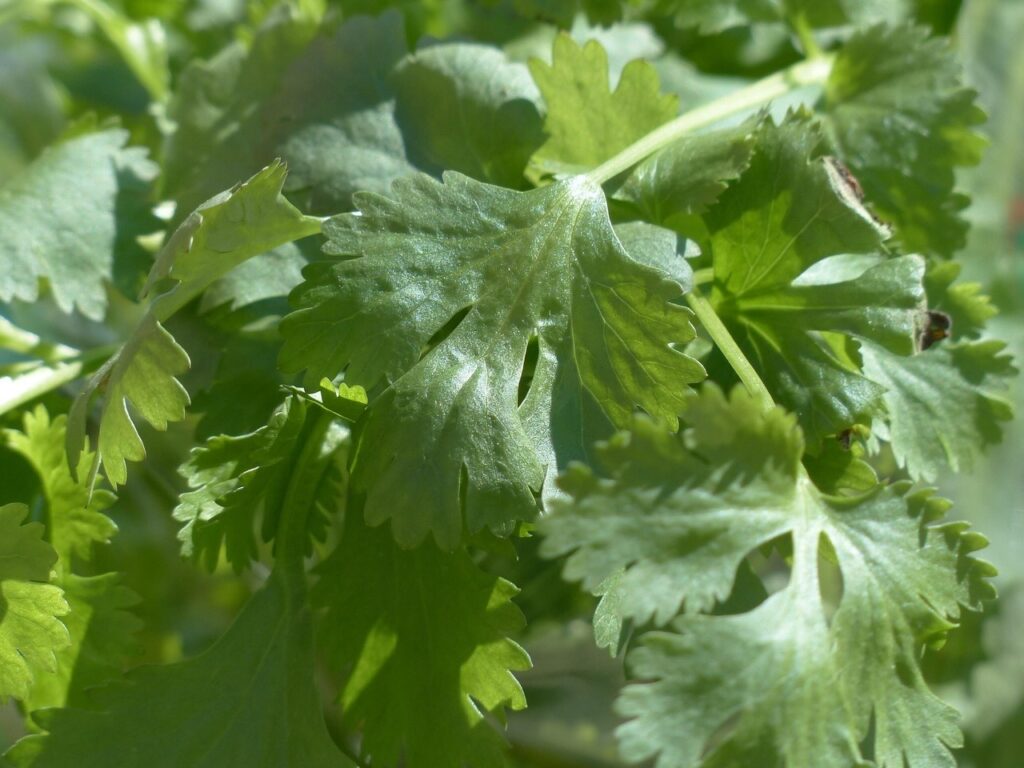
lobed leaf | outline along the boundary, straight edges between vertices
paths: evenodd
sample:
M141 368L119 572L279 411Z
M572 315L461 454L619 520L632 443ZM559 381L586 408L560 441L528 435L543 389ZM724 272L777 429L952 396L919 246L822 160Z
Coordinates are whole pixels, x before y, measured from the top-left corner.
M879 260L853 277L833 269L828 256L879 252L886 232L850 192L830 161L814 158L820 138L811 125L792 118L781 126L765 123L758 135L758 148L746 173L726 190L704 217L709 233L709 248L715 281L711 297L715 308L778 402L797 415L812 444L881 412L882 387L863 375L854 356L844 347L852 339L869 339L900 355L913 351L918 310L924 302L924 262L915 255Z
M53 566L57 559L56 551L43 539L44 527L36 522L21 524L29 510L22 504L8 504L0 507L0 608L0 694L0 698L11 696L23 700L29 695L34 681L55 671L57 666L56 654L69 644L68 632L59 617L68 613L68 605L60 588L49 583Z
M625 688L617 707L630 720L618 730L623 755L635 763L655 757L657 767L748 765L866 765L869 753L880 768L956 764L948 750L961 742L955 711L928 691L918 666L923 643L934 643L956 625L962 606L977 608L995 593L986 580L995 570L970 555L985 542L958 523L936 523L949 505L925 492L909 493L906 484L880 486L854 497L825 496L798 467L804 444L794 420L777 409L759 414L752 398L739 388L729 399L707 386L684 416L691 425L681 437L658 432L645 420L606 446L603 457L609 476L598 478L581 468L565 476L565 488L573 496L542 523L549 555L572 551L565 575L592 585L622 570L616 589L621 617L664 624L681 609L670 630L647 633L627 661L637 682ZM792 540L790 583L755 607L723 615L706 615L731 592L740 564L762 544L783 534ZM842 594L832 606L821 583L831 561L841 574Z
M660 94L657 74L651 64L642 60L631 61L623 70L615 90L610 90L607 55L599 42L591 41L581 47L566 33L556 36L550 65L538 59L530 60L530 70L548 108L543 125L547 138L531 157L532 173L537 176L583 172L600 164L654 129L676 116L679 104L674 94Z
M674 238L646 240L667 245L670 253L627 253L612 229L601 189L583 177L523 193L482 184L457 174L446 174L444 184L424 176L396 181L393 199L367 194L359 196L360 213L336 217L325 225L332 262L308 266L305 283L292 295L296 311L282 322L284 370L306 369L310 381L344 372L348 384L387 388L369 404L360 429L360 446L352 470L353 487L366 495L366 520L372 525L390 519L398 542L416 546L430 531L444 550L458 546L463 528L508 530L513 521L534 517L544 478L570 459L584 457L586 442L614 425L624 425L638 406L663 424L673 425L688 384L703 378L702 366L673 347L694 338L689 311L668 302L679 294L685 266L675 253ZM526 396L520 399L519 384L530 339L537 338L539 355Z
M121 128L82 132L51 146L13 179L0 188L0 253L4 253L4 268L0 273L0 300L37 300L40 280L46 280L59 309L66 314L76 310L90 319L102 321L107 307L106 285L114 283L129 295L137 289L136 276L147 267L148 257L135 238L158 228L158 223L146 209L147 190L157 170L140 148L125 148L129 133Z
M86 434L86 424L91 398L102 385L107 393L100 414L96 456L89 484L101 460L108 479L115 488L127 481L126 461L140 461L146 452L128 410L129 401L140 417L158 429L166 429L168 423L182 419L190 399L177 378L191 367L187 353L161 325L165 319L231 269L258 254L319 231L321 220L302 214L280 194L287 172L282 163L275 162L245 182L208 200L185 219L159 253L144 290L148 292L167 279L178 280L177 285L154 299L148 311L123 347L100 368L77 397L69 413L67 444L69 464L77 469Z
M908 25L892 26L878 25L856 32L838 52L827 83L822 103L829 135L838 152L863 187L865 195L878 215L893 225L896 237L904 249L947 257L964 245L967 225L960 213L969 200L955 190L955 168L978 164L985 141L974 129L985 117L975 102L975 93L964 86L959 63L945 41L930 38L926 29Z

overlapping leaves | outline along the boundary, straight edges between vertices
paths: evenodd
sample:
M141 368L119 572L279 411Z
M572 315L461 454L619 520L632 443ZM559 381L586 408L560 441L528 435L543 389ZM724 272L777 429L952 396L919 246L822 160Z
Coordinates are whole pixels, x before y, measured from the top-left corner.
M954 626L962 606L974 607L995 593L985 580L994 570L969 555L985 543L962 524L935 524L949 506L925 493L909 494L905 485L881 487L851 498L821 495L802 472L803 439L792 418L777 409L765 415L742 389L728 398L707 386L683 416L691 426L682 436L669 435L643 420L608 444L601 456L609 476L600 477L581 467L566 475L565 488L574 496L543 523L548 554L571 552L565 574L594 587L621 570L617 604L623 617L663 624L680 611L669 632L650 632L628 659L634 676L649 681L626 687L618 707L630 720L618 733L625 756L636 761L657 756L657 766L719 766L770 761L773 753L787 765L860 765L864 740L878 765L955 764L947 749L960 743L955 711L934 697L923 682L918 664L922 643L934 641ZM782 535L791 538L793 557L788 585L752 610L730 615L706 615L731 592L739 565L760 546ZM837 606L829 606L821 587L821 560L836 562L844 587Z
M339 697L345 723L362 726L362 754L375 764L390 768L400 765L470 765L486 768L504 766L503 741L484 715L504 719L504 708L523 709L527 702L512 672L530 668L529 656L507 636L523 628L523 616L511 601L517 590L510 582L482 572L464 550L444 554L431 541L412 551L399 549L386 527L370 529L361 521L358 508L351 508L347 517L340 545L319 569L320 580L313 594L315 604L326 609L321 634L328 657L336 668L348 671Z
M924 263L919 257L907 256L881 260L858 275L841 277L822 261L833 255L879 251L886 232L865 210L833 164L814 154L820 138L809 124L792 118L779 127L766 123L759 132L757 150L749 168L705 215L714 277L712 300L716 310L778 401L797 415L811 442L843 430L880 412L883 388L862 375L854 354L847 347L851 338L869 339L898 355L912 353L918 313L924 301ZM798 281L814 266L816 270Z
M451 549L461 540L462 527L508 529L512 521L532 518L545 476L568 459L584 457L587 444L611 425L624 425L637 405L667 427L673 424L687 384L703 378L702 366L671 346L694 338L688 311L668 302L680 293L678 274L663 271L673 253L652 258L627 253L611 228L601 188L582 177L523 194L487 185L450 173L442 184L422 175L394 183L393 198L359 195L360 214L339 216L324 225L335 262L309 266L306 283L293 295L297 311L283 321L283 366L289 370L307 369L313 380L343 372L348 383L387 389L369 404L352 477L354 487L367 493L366 518L372 525L390 519L399 543L417 545L431 531L442 548ZM529 344L535 336L539 352L528 395L519 403L519 382Z
M202 768L236 764L265 768L308 766L315 768L345 768L352 765L335 746L327 730L314 681L311 619L305 596L304 577L279 569L250 601L225 636L203 654L176 664L138 668L122 682L93 691L89 703L79 708L51 709L35 713L36 722L48 732L22 739L6 756L18 768L123 766L127 768L175 768L186 765Z
M275 536L294 475L301 472L310 485L306 524L310 538L322 539L328 521L341 503L340 464L343 457L336 456L348 432L340 424L326 429L302 400L292 396L276 409L265 426L247 435L213 437L203 446L193 449L189 461L180 468L192 490L181 495L173 517L184 524L179 533L183 554L192 556L213 570L222 554L240 572L258 557L257 529L262 528L261 539L270 542Z
M150 290L169 279L178 281L174 287L157 297L125 345L103 365L76 400L69 414L68 439L69 464L77 469L86 434L86 423L91 398L102 385L106 395L100 414L96 461L89 476L93 476L101 461L109 481L115 488L127 480L126 462L144 459L145 449L127 409L129 401L138 415L158 429L165 429L168 423L182 419L189 399L176 377L186 372L190 364L188 355L161 324L174 312L232 268L265 251L319 231L320 219L303 215L282 196L281 191L287 172L281 162L274 162L247 181L212 198L191 213L168 240L155 262L145 289Z
M906 250L948 257L964 245L967 225L960 213L969 200L954 189L956 168L978 163L985 142L975 129L985 115L975 103L975 93L963 85L960 65L945 41L929 37L925 28L905 26L877 26L857 32L839 51L827 83L822 105L830 138L863 186L865 194L879 215L894 226L896 237Z
M62 590L69 610L61 618L71 642L56 651L53 672L35 676L30 688L19 697L26 711L83 702L90 687L107 682L120 673L125 660L135 650L133 636L140 623L128 610L139 601L137 595L122 584L119 573L83 576L76 573L79 563L91 561L95 545L107 542L118 529L103 511L114 502L114 495L105 489L97 489L90 495L88 488L73 479L65 459L66 415L51 419L42 405L25 415L23 431L5 430L3 436L8 446L26 458L39 479L40 491L46 512L47 537L57 555L54 584ZM83 475L92 461L92 453L85 451L79 460Z

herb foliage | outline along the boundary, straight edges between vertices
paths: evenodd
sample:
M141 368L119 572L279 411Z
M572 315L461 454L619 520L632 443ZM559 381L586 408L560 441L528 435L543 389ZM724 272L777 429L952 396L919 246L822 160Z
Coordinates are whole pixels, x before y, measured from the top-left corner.
M527 709L533 631L586 619L627 677L615 704L619 760L667 768L752 766L953 766L963 741L956 709L933 692L921 662L996 597L982 536L948 517L950 504L922 483L977 466L1011 419L1012 358L985 330L996 310L954 260L969 236L958 172L982 160L984 115L952 49L914 6L792 0L450 3L256 3L233 15L216 3L108 4L93 0L0 7L0 38L33 76L0 85L13 107L0 116L0 302L0 471L0 696L15 700L25 733L2 757L12 766L253 766L427 768L555 765L504 734ZM172 576L138 566L155 536L131 519L154 512L193 574L249 595L219 637L175 653L139 618L155 615L136 591L166 595ZM28 45L76 34L84 62L116 71L121 100L72 82L60 103L61 53L33 64ZM744 78L710 85L708 45L735 40L736 31L767 44L729 65ZM666 51L654 61L626 55L639 30Z

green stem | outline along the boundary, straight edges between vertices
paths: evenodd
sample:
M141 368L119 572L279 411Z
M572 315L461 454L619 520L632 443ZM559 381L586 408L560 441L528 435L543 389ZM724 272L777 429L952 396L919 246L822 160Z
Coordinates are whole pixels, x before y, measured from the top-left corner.
M685 296L687 301L705 330L730 364L748 391L760 404L766 412L774 406L774 402L767 388L707 299L695 288Z
M789 17L788 22L790 28L798 39L801 48L804 54L809 60L820 59L825 55L814 37L812 28L808 22L805 14L801 13L796 15Z
M832 68L832 57L822 55L799 63L713 101L689 111L649 133L588 173L588 177L601 185L632 167L654 153L684 136L740 113L763 105L800 87L824 83Z
M3 382L3 394L0 398L0 414L5 413L33 400L42 395L93 371L106 359L118 349L120 345L109 345L88 350L76 357L67 357L9 378L0 376L0 382Z
M693 284L697 286L703 285L712 282L714 279L714 267L708 267L701 269L695 270L693 274Z

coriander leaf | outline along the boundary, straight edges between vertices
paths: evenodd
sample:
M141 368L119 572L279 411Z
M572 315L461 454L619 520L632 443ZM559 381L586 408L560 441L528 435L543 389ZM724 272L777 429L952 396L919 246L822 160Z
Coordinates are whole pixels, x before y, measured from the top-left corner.
M48 583L58 554L43 540L44 526L34 522L21 524L29 510L22 504L8 504L0 507L0 628L0 698L12 696L21 700L28 696L34 681L57 670L56 653L69 645L68 631L58 617L68 614L68 606L59 587Z
M23 738L6 755L18 768L74 765L83 768L117 765L126 768L211 768L232 765L272 768L299 766L314 768L344 768L352 765L338 750L328 734L314 680L314 664L309 610L305 602L304 576L275 570L264 587L254 595L226 634L203 654L172 665L140 667L127 675L124 682L93 691L89 705L78 708L42 710L32 716L47 733Z
M23 703L27 712L50 707L85 706L91 701L91 689L108 682L120 675L126 658L139 651L133 636L141 627L141 621L129 610L140 602L138 595L122 583L120 573L109 573L86 577L64 572L58 581L70 610L62 619L70 637L70 645L56 652L56 674L38 676Z
M157 429L165 429L168 423L182 419L190 398L176 377L188 371L190 363L187 353L163 327L162 322L232 268L267 250L320 231L320 219L302 214L280 194L288 171L277 161L246 181L208 200L189 215L165 243L154 264L145 288L146 292L168 279L178 281L176 286L156 297L124 346L98 370L75 401L69 413L67 447L70 466L77 468L84 441L90 400L100 386L104 384L106 397L101 410L96 456L91 474L93 478L100 460L112 487L124 484L127 478L126 462L144 459L145 449L126 407L129 401L140 416Z
M514 0L513 5L517 12L531 20L547 22L565 28L571 27L581 10L592 24L610 25L622 19L622 0ZM493 5L497 0L484 0Z
M692 425L688 433L700 446L699 452L686 450L683 440L647 419L636 419L631 432L620 432L602 447L597 460L613 474L610 479L597 478L587 466L575 464L559 478L559 484L573 499L556 502L552 514L539 522L544 538L541 553L549 558L571 552L563 575L590 591L599 591L604 580L624 569L614 582L620 616L643 623L653 620L663 626L684 607L690 613L706 612L729 596L738 566L750 551L791 529L793 511L774 500L790 492L797 476L802 442L793 418L777 408L764 418L753 400L736 392L729 401L715 388L707 385L685 411L685 420ZM743 516L743 525L736 525L736 516Z
M657 73L651 64L643 60L632 61L624 68L614 91L610 89L607 56L601 44L593 40L581 47L567 34L558 34L554 42L551 65L535 58L530 61L530 70L547 106L544 127L547 139L531 158L534 176L582 172L600 164L662 124L676 116L678 109L677 97L660 93Z
M1003 354L1006 345L996 340L939 345L909 357L896 356L872 344L865 344L862 349L865 375L886 387L887 435L897 460L914 479L935 480L947 467L953 471L970 471L979 452L1002 440L1003 423L1013 417L1013 407L1005 391L1009 380L1016 372L1009 355Z
M27 459L40 478L48 510L49 539L60 559L59 570L66 572L70 570L72 555L83 560L91 560L94 543L106 543L117 531L116 524L102 512L114 502L115 496L107 490L97 490L90 495L88 488L75 482L66 463L65 436L67 416L61 415L52 420L43 405L38 405L34 411L25 413L23 420L23 431L3 430L6 444ZM79 472L87 471L92 462L92 453L85 449L80 457Z
M955 261L929 263L924 282L929 309L941 311L949 315L952 322L952 334L958 338L978 338L987 321L997 314L997 309L991 304L988 296L981 293L982 287L979 283L954 283L961 270L961 265Z
M366 389L389 385L367 408L352 476L353 487L367 494L366 519L372 525L391 519L396 540L407 547L420 543L430 530L441 547L451 551L461 540L462 528L507 530L513 521L534 517L543 480L565 461L584 456L586 443L613 425L624 425L638 406L664 425L673 425L689 384L703 378L702 366L673 347L694 338L689 311L668 302L679 294L678 273L665 274L662 256L642 261L624 250L611 228L602 189L582 177L523 193L490 186L450 172L443 184L423 175L395 182L393 200L368 193L357 196L360 212L328 221L326 252L340 258L306 268L306 282L292 295L295 312L282 321L282 366L290 372L305 368L310 381L344 372L346 382ZM530 339L536 336L540 354L527 395L519 403L519 381ZM443 339L434 338L454 320L458 322Z
M749 165L754 146L754 133L749 123L737 127L683 137L641 162L612 193L616 201L630 202L644 220L671 227L683 217L704 212L726 188L727 183L737 178Z
M92 320L102 320L107 306L105 286L114 281L131 295L137 287L134 279L149 257L134 238L158 228L158 223L145 208L147 189L157 171L142 149L125 147L129 133L118 128L76 135L48 148L16 177L0 188L0 252L4 253L4 268L0 273L0 300L37 300L39 279L47 279L56 304L65 313L77 310Z
M391 10L374 19L356 15L334 30L329 20L321 25L318 15L283 5L268 16L249 47L236 42L208 62L196 62L186 69L169 111L180 127L169 141L167 168L168 189L186 209L277 156L284 157L292 171L285 191L306 211L328 214L351 209L351 195L358 190L386 192L393 180L421 170L435 173L451 168L506 186L522 186L525 162L540 139L535 90L521 65L509 63L502 53L486 46L449 43L433 45L408 55L401 15ZM457 129L449 118L458 114Z
M234 312L244 307L268 300L287 296L301 281L301 271L307 261L299 247L293 243L288 243L247 260L211 284L201 297L199 310L203 314L222 307L229 312Z
M326 611L318 630L333 666L350 670L340 693L344 723L362 727L361 752L375 766L504 766L502 738L484 718L485 713L503 721L503 708L522 709L527 705L521 687L510 672L530 668L529 656L507 636L522 629L523 617L511 600L518 590L512 584L478 569L463 549L443 554L431 541L414 550L401 550L385 528L366 528L359 514L348 514L339 546L319 568L320 579L313 591L314 604Z
M672 632L650 632L627 660L633 676L645 681L627 686L617 707L629 720L618 732L624 757L637 762L656 757L659 768L761 764L810 765L865 765L861 743L879 766L955 765L947 749L961 743L954 710L930 693L918 669L922 644L935 642L956 625L962 606L976 608L995 593L986 580L995 570L969 555L985 543L960 523L936 524L949 505L925 492L909 494L907 484L880 486L854 497L827 497L812 485L799 467L804 443L793 418L778 409L761 414L751 397L738 387L729 399L707 385L683 416L692 426L680 436L667 435L640 418L634 432L610 442L602 453L609 477L594 477L581 468L566 476L566 489L573 497L544 522L550 553L576 550L567 563L568 575L595 584L624 567L619 586L623 615L664 623L681 606L686 613L671 623ZM792 538L793 561L788 585L751 610L730 615L698 614L731 590L739 564L760 545L782 533ZM843 591L832 617L819 583L831 557L842 576Z
M880 249L884 231L850 193L827 160L813 158L820 137L809 124L793 119L779 127L767 122L758 133L758 148L747 171L723 193L719 200L705 215L715 280L712 295L713 306L765 382L776 401L796 413L812 444L880 412L882 388L861 374L856 363L840 342L850 339L870 339L899 354L913 351L917 310L923 302L923 261L915 256L881 259L854 279L819 267L814 282L797 278L833 254L870 253Z
M325 432L317 429L316 419L310 418L304 401L290 396L271 416L267 425L248 434L235 437L223 435L209 439L205 445L193 449L189 459L180 469L192 490L182 495L172 516L184 524L179 533L183 554L202 561L211 571L215 568L222 550L236 571L242 571L258 554L256 537L257 521L263 516L263 539L268 542L276 536L281 507L285 502L292 478L299 472L312 472L311 513L307 519L310 536L322 539L327 518L331 517L341 495L338 489L337 462L331 458L347 435L347 430L339 425ZM310 441L318 441L310 455ZM299 464L315 465L312 470Z
M445 43L426 46L400 60L390 80L395 94L395 118L401 130L410 161L418 168L438 177L444 170L455 170L474 178L513 188L525 188L524 171L532 153L542 141L541 122L537 107L539 94L525 65L510 62L500 49L463 43Z
M822 105L829 137L864 189L865 195L879 215L895 227L895 235L905 249L947 257L964 245L967 226L960 213L969 200L954 190L955 168L978 164L985 141L973 128L985 119L972 91L963 85L959 63L945 41L929 38L927 29L905 25L894 27L880 25L856 32L838 52L826 86Z

